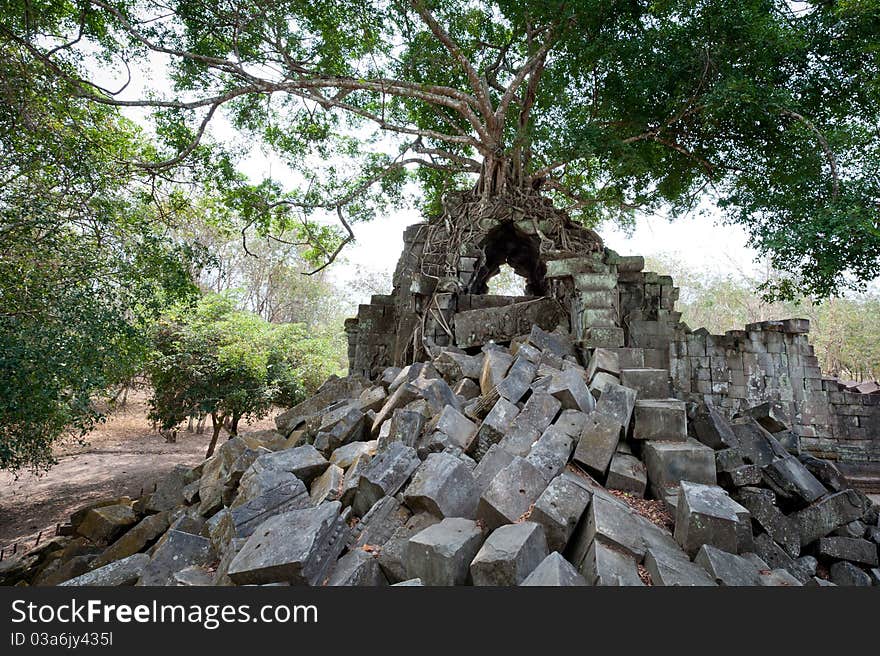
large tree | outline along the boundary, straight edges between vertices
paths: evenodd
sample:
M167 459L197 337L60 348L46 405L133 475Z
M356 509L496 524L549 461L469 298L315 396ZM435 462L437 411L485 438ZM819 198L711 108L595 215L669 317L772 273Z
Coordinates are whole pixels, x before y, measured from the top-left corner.
M368 218L384 201L396 199L408 174L421 180L430 209L437 211L446 190L471 185L474 195L498 199L546 192L579 220L592 224L607 217L628 220L634 210L668 206L674 213L693 207L706 195L713 196L730 220L744 224L756 245L806 291L821 296L877 275L880 246L878 223L880 139L879 125L880 11L875 0L576 0L221 0L48 0L42 3L4 2L3 31L51 67L96 52L125 71L147 60L168 64L174 87L140 99L80 79L78 93L102 104L154 107L169 148L166 165L199 154L209 123L224 110L238 128L272 146L305 180L289 189L276 183L224 185L248 225L265 232L295 227L329 262L352 235L350 221ZM330 233L311 218L315 208L336 211L344 229Z

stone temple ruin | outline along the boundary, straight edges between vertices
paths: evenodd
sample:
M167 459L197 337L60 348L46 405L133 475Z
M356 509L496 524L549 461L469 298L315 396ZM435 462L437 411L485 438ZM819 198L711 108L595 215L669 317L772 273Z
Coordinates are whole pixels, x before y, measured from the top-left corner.
M880 395L858 393L822 376L808 339L808 322L797 319L756 324L718 336L686 327L674 307L677 292L670 278L643 271L643 258L619 256L546 203L523 210L481 202L464 193L437 219L408 228L391 295L374 297L348 323L350 374L330 379L310 398L276 417L277 430L234 435L198 468L176 467L149 495L92 503L73 514L55 537L15 560L0 561L0 583L10 585L342 585L879 586L880 509L868 495L880 457ZM486 295L488 281L505 263L526 279L526 297Z
M622 256L603 246L595 233L571 224L563 214L554 212L549 200L542 220L501 210L463 227L442 220L448 215L473 216L477 212L447 212L441 219L411 226L404 233L404 249L394 274L392 295L375 295L347 324L350 373L375 378L388 366L400 367L451 346L473 353L488 343L505 343L529 332L533 324L550 332L559 326L571 336L586 362L592 349L600 348L609 361L590 371L590 383L608 381L623 367L667 370L671 396L686 401L709 403L729 418L765 402L773 402L794 430L789 439L814 456L834 460L865 487L880 493L880 388L864 386L868 394L823 375L808 339L809 321L801 319L755 323L719 336L688 328L675 308L678 291L671 277L644 271L643 257ZM505 263L526 280L526 297L487 296L487 282Z

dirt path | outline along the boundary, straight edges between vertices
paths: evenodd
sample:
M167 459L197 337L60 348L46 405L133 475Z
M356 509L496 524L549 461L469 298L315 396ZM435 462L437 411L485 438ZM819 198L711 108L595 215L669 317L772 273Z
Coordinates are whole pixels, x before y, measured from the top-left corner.
M88 502L106 497L127 495L133 498L152 489L156 481L178 464L197 465L203 458L210 436L181 432L176 443L166 443L162 437L152 432L146 417L146 394L130 396L127 407L117 412L103 425L89 436L87 446L61 447L55 452L60 462L47 473L41 475L23 474L17 479L5 472L0 472L0 548L7 548L17 542L19 549L32 547L41 530L44 537L53 535L56 524L65 522L72 512ZM243 428L242 432L275 427L271 417Z

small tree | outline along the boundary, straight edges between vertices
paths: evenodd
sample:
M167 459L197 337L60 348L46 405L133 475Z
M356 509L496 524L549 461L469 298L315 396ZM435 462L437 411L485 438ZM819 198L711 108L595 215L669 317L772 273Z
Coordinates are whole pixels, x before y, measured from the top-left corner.
M237 435L241 419L263 418L274 404L294 404L321 383L313 374L330 374L338 368L331 351L321 351L319 339L309 337L303 327L297 324L276 326L253 314L235 310L235 298L229 295L207 295L190 311L178 310L159 323L154 334L154 353L150 365L150 375L154 389L150 417L165 429L173 429L190 416L206 414L212 419L212 436L206 457L212 456L221 431L225 425L231 435Z

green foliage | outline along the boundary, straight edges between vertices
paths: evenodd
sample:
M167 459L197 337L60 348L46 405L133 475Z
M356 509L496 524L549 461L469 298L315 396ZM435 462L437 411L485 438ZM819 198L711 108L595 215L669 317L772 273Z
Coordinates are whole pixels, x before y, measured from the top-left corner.
M876 0L791 2L787 0L467 0L367 0L183 2L113 0L98 4L4 2L4 29L54 64L83 60L95 52L111 62L123 57L135 69L153 51L169 54L174 88L136 103L157 110L160 157L178 154L198 163L246 226L264 234L279 229L309 242L314 260L330 260L348 231L326 229L319 219L344 207L351 221L368 220L391 204L403 202L407 179L421 183L426 211L437 214L446 191L475 184L488 194L500 191L494 177L500 170L514 185L539 187L586 224L609 219L630 223L635 211L665 206L681 212L709 195L750 233L754 245L786 273L768 293L790 298L799 289L817 298L864 283L880 273L880 137L877 129L880 100L880 3ZM286 189L272 181L250 184L234 171L231 152L218 157L202 144L203 126L220 108L246 139L265 143L305 181L298 189ZM102 104L118 101L77 80L76 90Z
M138 130L112 109L77 100L55 72L33 60L25 50L0 38L0 288L0 469L45 468L52 463L52 444L63 435L81 437L102 417L93 403L95 396L129 380L140 370L147 351L146 327L166 304L184 299L196 292L188 273L196 253L168 239L155 207L135 187L136 174L127 162L142 155L146 147Z
M673 254L664 255L646 259L646 269L672 276L674 282L680 289L680 296L675 308L683 313L682 320L693 329L704 327L713 334L722 334L728 330L741 329L746 323L797 317L808 318L811 323L810 339L824 373L847 379L863 380L880 378L880 326L877 321L880 311L880 294L876 289L862 294L826 299L821 302L812 302L809 298L801 297L791 301L771 301L754 291L761 279L755 275L707 273L683 265ZM770 268L764 276L772 281L780 275Z
M155 327L153 341L154 349L148 368L154 392L151 402L151 417L165 429L172 429L189 417L201 414L211 415L215 426L215 439L225 419L229 419L231 432L237 432L239 420L264 417L273 405L294 405L313 392L330 374L339 373L332 337L312 334L301 324L272 324L251 313L236 310L238 300L231 294L210 294L203 297L195 307L182 307L165 316Z

